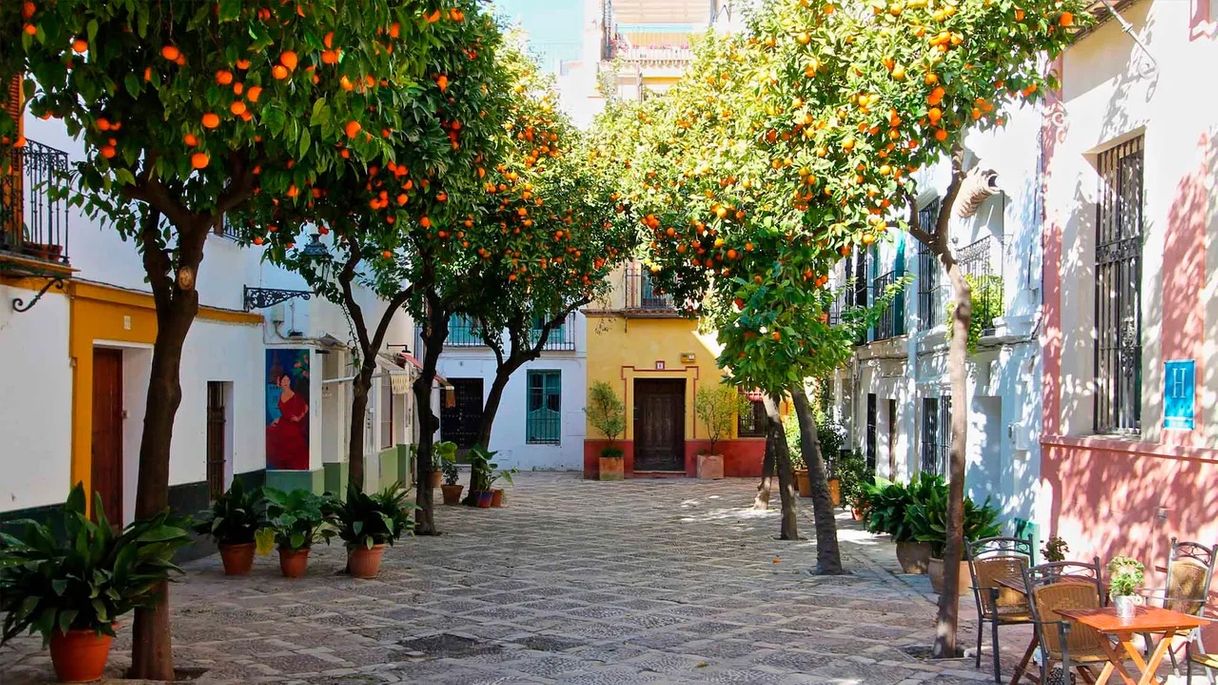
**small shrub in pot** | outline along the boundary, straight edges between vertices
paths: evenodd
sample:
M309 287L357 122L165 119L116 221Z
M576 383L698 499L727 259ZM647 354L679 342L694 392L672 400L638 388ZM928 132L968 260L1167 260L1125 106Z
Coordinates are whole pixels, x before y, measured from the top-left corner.
M213 538L219 547L225 575L247 575L251 570L255 549L255 535L265 523L265 499L261 488L246 488L240 479L235 479L228 490L215 500L211 508L200 513L193 528L196 533Z
M272 546L278 548L281 570L285 577L295 578L306 575L308 556L313 542L327 541L334 533L329 507L326 499L306 490L281 491L273 488L264 488L268 527L258 532L259 552L268 554Z
M341 502L331 497L330 504L338 535L345 543L348 553L348 569L352 576L359 578L372 578L378 574L385 544L391 545L410 530L412 506L407 501L409 492L399 481L374 494L363 493L352 485L348 487L346 500Z
M5 614L0 634L0 645L25 631L39 633L50 646L52 661L59 680L69 682L96 680L103 676L116 621L132 609L153 607L159 600L158 587L181 569L171 562L175 551L191 541L184 522L162 513L148 519L134 521L120 532L115 532L106 517L100 496L94 498L95 523L86 513L84 488L78 483L50 526L28 520L14 522L14 533L0 533L0 613ZM62 538L51 530L64 530Z
M600 450L598 465L598 480L622 480L624 476L623 461L623 451L615 444L617 437L623 433L625 428L625 407L610 384L602 380L592 384L589 390L589 397L585 412L591 425L603 434L609 443Z
M457 464L453 461L445 461L442 465L444 480L442 487L443 501L444 505L454 505L459 504L462 490L464 486L458 483L460 473Z

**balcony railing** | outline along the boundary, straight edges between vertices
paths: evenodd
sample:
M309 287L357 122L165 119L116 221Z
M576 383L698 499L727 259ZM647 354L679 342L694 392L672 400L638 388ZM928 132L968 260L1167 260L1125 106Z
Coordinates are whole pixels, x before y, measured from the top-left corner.
M450 348L471 348L486 347L480 328L476 320L460 315L454 315L449 322L449 333L444 345ZM575 317L572 313L563 324L551 330L548 338L542 351L572 351L576 349L575 334ZM540 338L541 331L539 326L530 331L529 343L534 346ZM416 349L422 350L424 346L421 335L416 335ZM508 337L504 334L505 344Z
M628 310L661 312L674 310L672 297L658 291L649 273L644 270L628 269L624 274L623 292L624 296L624 309Z
M971 287L974 306L973 317L981 323L983 337L994 333L994 319L1002 316L1004 312L1003 278L1001 272L994 273L991 254L994 244L1001 255L1001 243L987 236L960 249L956 256L962 272Z
M69 162L67 153L33 141L27 141L23 147L11 149L0 157L0 252L24 258L66 267L70 265L68 250L68 206Z
M903 307L899 306L901 296L899 293L890 304L886 307L873 327L873 334L871 338L873 341L884 340L904 333L901 317ZM894 270L872 279L870 302L877 302L890 287L897 283L898 278Z

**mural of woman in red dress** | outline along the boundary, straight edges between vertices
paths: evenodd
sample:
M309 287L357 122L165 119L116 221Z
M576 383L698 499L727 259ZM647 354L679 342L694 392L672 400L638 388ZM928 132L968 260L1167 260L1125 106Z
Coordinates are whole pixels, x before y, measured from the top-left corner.
M266 450L267 468L277 470L309 470L309 406L307 396L297 391L297 384L308 384L307 367L301 368L300 363L284 365L275 360L271 367L270 379L274 384L268 391L268 424L266 430ZM284 366L294 370L301 369L305 373L295 380L292 373L283 371Z

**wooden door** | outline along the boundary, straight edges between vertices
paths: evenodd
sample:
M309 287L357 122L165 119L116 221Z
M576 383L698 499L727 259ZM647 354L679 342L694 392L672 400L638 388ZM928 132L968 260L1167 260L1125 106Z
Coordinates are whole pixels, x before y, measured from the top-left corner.
M895 398L887 400L888 408L888 430L889 466L888 478L895 481L897 477L897 454L896 450L897 434L897 407Z
M877 442L877 395L870 392L867 396L866 421L866 460L868 473L874 474L876 469L878 447Z
M123 524L123 518L122 385L122 351L114 349L95 348L93 358L91 477L93 490L101 495L102 505L108 520L113 524Z
M441 440L454 442L462 450L471 448L476 442L481 423L483 406L483 380L479 378L468 378L462 379L450 378L449 382L454 388L455 401L451 407L446 404L440 410L440 428Z
M206 474L210 499L214 501L222 495L225 489L226 453L225 439L226 427L225 382L208 381L207 385Z
M684 471L685 379L663 379L645 380L640 379L634 381L634 471Z

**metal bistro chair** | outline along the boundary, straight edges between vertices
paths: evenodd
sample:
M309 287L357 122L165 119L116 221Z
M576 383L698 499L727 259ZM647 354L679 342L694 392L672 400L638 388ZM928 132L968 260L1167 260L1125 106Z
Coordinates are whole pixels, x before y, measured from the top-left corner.
M1029 540L1012 537L993 537L975 541L964 548L969 567L978 617L975 668L981 668L981 651L985 624L990 623L995 683L1002 683L1000 663L999 625L1031 624L1033 620L1026 594L1001 585L997 581L1002 578L1017 580L1022 579L1022 571L1033 564L1033 547Z
M1198 652L1193 652L1193 641L1188 641L1185 646L1186 674L1185 685L1192 685L1193 666L1197 665L1201 667L1206 677L1206 681L1211 685L1215 683L1215 672L1218 671L1218 654L1207 654L1202 651Z
M1209 589L1218 559L1218 545L1208 546L1192 541L1180 541L1172 536L1166 565L1167 575L1166 588L1144 591L1147 600L1165 608L1200 617L1209 595ZM1201 641L1201 630L1197 629L1184 636L1186 645L1195 645L1195 656L1205 656L1205 648ZM1174 648L1167 651L1175 673L1179 674L1179 666ZM1143 635L1148 648L1152 643L1149 635ZM1209 683L1214 683L1214 676L1209 674Z
M1064 682L1069 682L1072 669L1077 671L1087 683L1095 683L1095 674L1091 672L1091 667L1104 665L1109 660L1101 643L1106 637L1092 628L1063 619L1057 611L1069 609L1092 609L1102 607L1104 595L1098 556L1091 563L1076 561L1046 563L1023 571L1023 577L1042 658L1040 662L1040 682L1047 684L1053 663L1061 663Z

